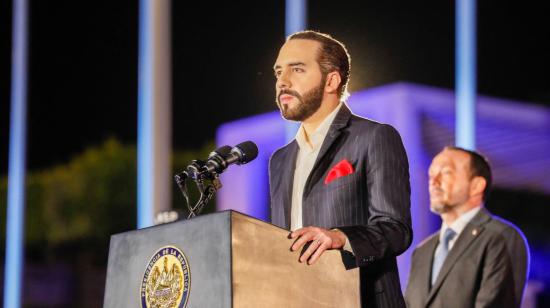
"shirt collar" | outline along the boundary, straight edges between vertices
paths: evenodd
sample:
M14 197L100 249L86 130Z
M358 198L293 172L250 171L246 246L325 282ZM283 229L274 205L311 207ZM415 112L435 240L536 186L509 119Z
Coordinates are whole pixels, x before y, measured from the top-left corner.
M466 226L481 209L482 206L478 206L468 211L460 216L449 226L447 226L443 221L439 237L440 241L440 243L443 239L444 234L446 230L446 229L451 228L456 234L455 238L457 238Z
M336 108L330 113L316 129L314 132L306 136L306 133L302 123L297 133L295 138L299 146L300 150L313 151L320 147L332 123L338 112L344 104L340 102Z

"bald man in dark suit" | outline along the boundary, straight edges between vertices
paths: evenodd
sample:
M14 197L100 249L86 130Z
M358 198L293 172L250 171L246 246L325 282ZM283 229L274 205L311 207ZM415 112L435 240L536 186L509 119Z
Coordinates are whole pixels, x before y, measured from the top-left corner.
M284 118L302 123L294 140L274 153L270 161L271 220L274 224L292 231L290 235L294 241L291 250L306 248L299 261L312 265L328 249L345 249L355 256L355 265L360 267L361 291L361 307L405 307L399 280L396 257L408 248L412 240L410 212L410 189L407 157L399 134L393 127L353 115L344 102L347 95L346 88L349 76L349 57L344 46L329 36L309 30L292 35L282 47L274 67L276 79L277 103Z
M520 307L528 269L529 258L528 247L524 237L518 229L510 223L490 214L483 205L488 195L492 181L490 167L486 159L476 152L454 147L447 147L433 159L429 172L430 207L432 211L440 215L443 221L441 230L428 238L417 247L413 254L410 274L405 297L407 306L412 308L429 307Z

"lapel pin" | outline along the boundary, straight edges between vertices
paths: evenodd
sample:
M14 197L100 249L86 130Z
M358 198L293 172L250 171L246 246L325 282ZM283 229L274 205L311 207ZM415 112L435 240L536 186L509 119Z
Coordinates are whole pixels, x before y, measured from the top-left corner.
M472 235L475 236L478 234L478 230L477 229L473 229L472 231Z

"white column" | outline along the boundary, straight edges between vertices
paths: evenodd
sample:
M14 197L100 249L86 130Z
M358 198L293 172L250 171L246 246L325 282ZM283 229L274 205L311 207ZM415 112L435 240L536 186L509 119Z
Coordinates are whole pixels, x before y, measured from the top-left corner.
M170 209L171 199L172 176L170 171L171 159L171 14L171 0L140 0L139 27L138 118L138 229L153 225L153 220L156 213Z
M307 0L286 0L285 9L285 36L288 36L296 32L305 30L307 27ZM293 122L287 122L286 126L285 131L286 140L292 140L295 136L299 128L299 123Z
M26 0L14 0L13 5L12 52L11 93L10 135L9 148L8 193L6 231L6 249L4 285L4 307L9 308L21 307L21 292L24 260L25 192L26 139L27 105L27 49L28 27L28 6Z
M456 108L456 118L455 141L456 145L468 149L475 149L475 131L476 115L475 108L477 87L476 64L476 0L456 0L455 50Z

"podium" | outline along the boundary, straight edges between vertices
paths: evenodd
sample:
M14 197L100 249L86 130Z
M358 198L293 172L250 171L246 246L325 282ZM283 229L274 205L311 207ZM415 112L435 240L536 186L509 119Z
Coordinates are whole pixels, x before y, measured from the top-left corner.
M224 307L360 307L359 268L346 269L347 262L351 261L345 253L337 250L328 250L313 266L298 262L300 251L289 251L293 240L288 239L288 231L234 211L223 211L186 220L118 234L111 237L104 301L104 307Z

